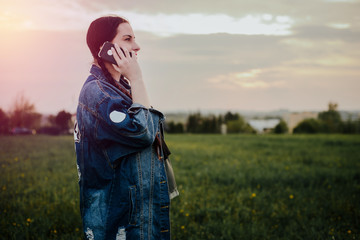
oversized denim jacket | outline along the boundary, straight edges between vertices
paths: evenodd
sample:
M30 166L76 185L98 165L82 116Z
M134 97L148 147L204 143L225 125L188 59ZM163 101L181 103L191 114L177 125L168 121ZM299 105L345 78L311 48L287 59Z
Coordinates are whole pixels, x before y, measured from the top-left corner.
M90 240L99 240L152 239L170 239L170 229L169 210L170 202L167 179L163 159L159 159L158 154L153 145L156 135L160 133L160 124L164 119L163 114L155 109L148 109L141 105L132 103L132 101L128 96L106 81L101 69L93 64L90 75L84 84L80 94L74 134L79 177L81 214L85 236ZM129 88L124 82L124 87Z

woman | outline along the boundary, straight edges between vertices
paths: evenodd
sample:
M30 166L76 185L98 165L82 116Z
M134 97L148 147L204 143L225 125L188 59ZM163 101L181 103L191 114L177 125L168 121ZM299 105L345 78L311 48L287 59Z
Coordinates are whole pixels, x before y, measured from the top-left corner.
M129 22L121 17L109 16L97 19L91 23L87 33L87 43L94 59L89 75L80 93L74 134L79 176L80 194L80 207L84 230L87 239L170 239L170 227L169 212L170 198L178 195L171 167L167 158L169 152L163 139L162 123L164 119L163 114L150 106L149 100L137 59L137 53L140 49ZM114 57L116 65L104 60L98 55L103 44L108 41L115 45L108 54Z

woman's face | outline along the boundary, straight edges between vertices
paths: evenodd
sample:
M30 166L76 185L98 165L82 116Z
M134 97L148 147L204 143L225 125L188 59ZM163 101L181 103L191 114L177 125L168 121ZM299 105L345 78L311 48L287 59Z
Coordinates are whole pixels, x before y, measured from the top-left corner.
M140 50L140 46L136 43L135 38L135 36L131 27L129 23L120 23L117 29L117 34L113 40L112 39L112 43L116 43L117 44L121 47L125 47L128 51L134 51L136 52Z

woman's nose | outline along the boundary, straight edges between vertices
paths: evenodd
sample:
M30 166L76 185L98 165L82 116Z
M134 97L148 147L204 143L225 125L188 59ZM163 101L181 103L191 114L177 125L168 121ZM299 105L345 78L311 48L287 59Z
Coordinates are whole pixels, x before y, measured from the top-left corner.
M140 50L140 46L136 43L134 43L133 50L133 51L138 52Z

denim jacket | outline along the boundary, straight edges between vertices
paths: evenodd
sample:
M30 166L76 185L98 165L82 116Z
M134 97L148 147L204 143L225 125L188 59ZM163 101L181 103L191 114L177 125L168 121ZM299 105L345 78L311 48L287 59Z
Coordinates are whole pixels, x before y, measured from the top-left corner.
M90 71L90 75L84 84L80 93L74 134L79 178L81 215L86 239L92 240L111 239L117 240L134 239L170 239L170 221L169 217L170 195L176 196L178 193L176 189L170 194L169 190L164 159L158 156L158 151L153 144L156 136L162 134L161 127L164 117L162 113L152 108L148 109L139 104L133 103L129 97L117 88L107 82L104 75L99 67L93 65ZM131 89L126 83L121 82L124 88Z

